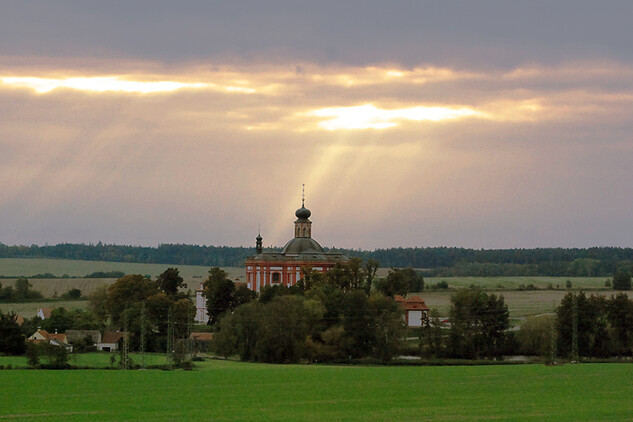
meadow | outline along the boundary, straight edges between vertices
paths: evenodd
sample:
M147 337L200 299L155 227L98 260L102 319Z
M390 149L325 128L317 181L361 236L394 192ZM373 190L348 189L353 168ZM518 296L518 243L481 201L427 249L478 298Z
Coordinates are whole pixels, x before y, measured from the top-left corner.
M142 420L291 421L478 421L485 420L540 421L545 420L568 421L629 420L633 411L632 393L633 364L583 364L549 367L541 365L470 366L454 367L392 367L293 365L271 365L211 360L199 363L195 371L27 370L0 370L0 419L17 420L44 418L51 421Z

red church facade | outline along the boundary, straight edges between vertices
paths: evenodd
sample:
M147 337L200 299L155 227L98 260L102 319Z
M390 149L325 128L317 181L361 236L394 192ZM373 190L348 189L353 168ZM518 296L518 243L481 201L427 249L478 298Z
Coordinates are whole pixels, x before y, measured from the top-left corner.
M281 252L275 251L263 251L262 246L262 237L258 234L256 241L256 254L248 257L245 262L246 270L246 279L248 287L253 291L260 292L264 287L277 285L292 286L303 278L302 269L308 268L325 273L337 263L348 261L347 256L335 251L325 252L321 245L311 237L311 222L309 218L311 214L302 201L302 207L295 212L297 219L294 223L294 237L284 247Z

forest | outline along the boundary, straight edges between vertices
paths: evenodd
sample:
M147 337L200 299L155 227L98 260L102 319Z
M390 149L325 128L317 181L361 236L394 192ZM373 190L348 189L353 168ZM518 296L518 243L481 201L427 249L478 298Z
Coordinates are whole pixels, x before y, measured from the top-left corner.
M633 266L633 249L613 247L570 248L501 249L474 249L453 247L380 248L372 251L352 249L339 249L346 255L366 260L371 259L378 261L381 267L413 268L422 269L425 276L553 276L586 277L611 276L619 271L630 272ZM246 257L255 253L255 248L177 244L162 244L156 247L106 244L100 242L96 244L77 244L65 243L54 245L11 246L0 243L0 258L19 258L24 257L73 259L95 261L130 262L178 265L197 265L225 267L241 267Z

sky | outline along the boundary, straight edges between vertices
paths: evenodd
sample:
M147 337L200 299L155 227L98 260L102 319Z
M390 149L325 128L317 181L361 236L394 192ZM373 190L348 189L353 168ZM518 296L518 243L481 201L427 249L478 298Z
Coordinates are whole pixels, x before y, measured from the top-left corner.
M0 242L7 244L108 243L155 246L164 242L252 247L259 229L266 245L281 246L293 236L293 223L305 183L305 206L312 210L313 237L324 246L362 249L449 246L491 248L633 246L633 104L633 2L568 0L519 2L499 1L181 1L0 0Z

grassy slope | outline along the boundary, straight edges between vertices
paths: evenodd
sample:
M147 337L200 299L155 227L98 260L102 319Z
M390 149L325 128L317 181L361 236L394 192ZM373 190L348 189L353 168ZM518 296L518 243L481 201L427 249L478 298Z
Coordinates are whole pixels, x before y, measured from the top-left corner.
M406 421L547 420L566 421L621 420L630 418L633 407L630 397L633 392L633 364L590 364L549 367L537 365L472 367L369 367L270 365L213 361L202 364L199 371L107 371L89 370L67 371L0 371L0 418L23 419L46 414L47 420L153 420L207 420L230 421L240 420L303 421Z

